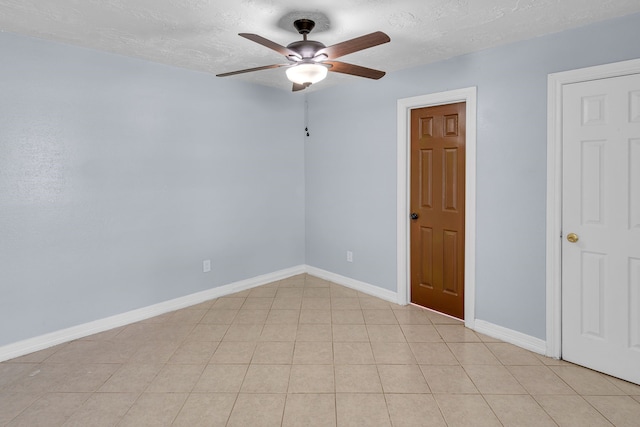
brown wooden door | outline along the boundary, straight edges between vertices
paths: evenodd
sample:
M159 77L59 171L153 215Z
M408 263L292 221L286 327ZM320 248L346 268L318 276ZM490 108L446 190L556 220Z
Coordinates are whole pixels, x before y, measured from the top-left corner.
M411 302L462 319L464 318L464 271L465 175L465 102L411 110L411 215L410 224L411 276Z

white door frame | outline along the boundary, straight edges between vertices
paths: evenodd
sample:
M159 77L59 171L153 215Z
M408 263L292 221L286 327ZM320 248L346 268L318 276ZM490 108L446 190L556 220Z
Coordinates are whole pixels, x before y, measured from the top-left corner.
M408 217L410 210L410 122L412 109L462 102L466 102L466 135L465 154L466 158L465 187L465 243L464 288L465 292L464 305L465 326L473 329L475 318L475 276L476 204L476 127L477 87L470 87L461 89L401 99L397 103L397 287L398 303L407 305L410 301L410 231Z
M547 147L547 193L546 248L546 340L547 344L546 355L550 357L558 358L562 356L561 318L562 288L561 276L562 268L561 246L562 242L562 120L562 94L563 86L568 84L640 73L640 59L626 61L574 70L556 73L548 75L548 124Z

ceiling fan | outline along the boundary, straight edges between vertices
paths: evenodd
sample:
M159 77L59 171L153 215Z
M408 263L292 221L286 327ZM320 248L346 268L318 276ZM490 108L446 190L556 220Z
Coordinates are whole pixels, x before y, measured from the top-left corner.
M293 82L293 91L303 90L312 84L320 81L326 77L328 71L346 74L373 79L379 79L384 76L386 72L334 60L345 55L389 42L391 38L386 34L379 31L336 44L328 47L318 41L308 40L307 36L315 26L315 22L308 19L298 19L293 24L297 31L303 36L303 40L290 43L286 47L258 35L247 33L240 33L239 35L273 50L285 56L287 63L269 65L219 74L217 76L222 77L262 70L284 67L288 67L286 73L289 80Z

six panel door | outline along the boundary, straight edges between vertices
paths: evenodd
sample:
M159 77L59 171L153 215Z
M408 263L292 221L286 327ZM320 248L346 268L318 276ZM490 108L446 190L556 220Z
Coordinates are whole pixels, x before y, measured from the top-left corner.
M564 85L563 93L563 126L562 295L562 355L563 359L640 384L640 74Z
M465 175L465 102L411 110L411 213L410 238L411 302L462 319L464 318L464 309Z

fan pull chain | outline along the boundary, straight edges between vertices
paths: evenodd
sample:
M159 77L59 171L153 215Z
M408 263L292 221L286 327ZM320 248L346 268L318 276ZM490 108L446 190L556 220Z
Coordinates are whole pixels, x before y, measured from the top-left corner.
M304 111L305 131L307 137L311 136L310 135L309 130L309 120L308 103L308 99L305 99L304 106Z

